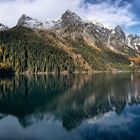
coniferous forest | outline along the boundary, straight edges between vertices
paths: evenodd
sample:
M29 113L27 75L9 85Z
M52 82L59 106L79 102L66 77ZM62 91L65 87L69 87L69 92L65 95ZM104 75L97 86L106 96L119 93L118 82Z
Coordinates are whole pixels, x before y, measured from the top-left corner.
M28 71L33 73L42 72L48 73L49 72L53 72L58 73L64 71L72 72L76 69L75 68L72 58L65 52L61 49L55 47L48 43L47 44L34 32L30 29L28 29L24 27L20 27L16 28L16 27L7 31L1 32L0 33L0 64L1 70L4 69L14 72L13 71L20 73Z

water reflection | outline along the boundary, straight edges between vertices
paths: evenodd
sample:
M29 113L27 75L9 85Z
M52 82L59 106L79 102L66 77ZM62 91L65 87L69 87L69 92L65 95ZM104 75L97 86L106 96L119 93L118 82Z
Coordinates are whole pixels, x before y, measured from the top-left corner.
M92 139L94 138L93 134L87 134L91 131L89 128L90 125L96 122L101 121L105 118L106 121L109 125L110 121L106 119L109 118L111 113L116 116L111 118L113 118L112 122L116 119L115 117L117 116L121 118L121 115L125 114L126 118L130 118L126 114L127 110L131 111L132 116L134 112L136 113L140 113L139 109L140 97L140 74L136 73L134 74L129 73L125 74L106 74L84 75L78 75L56 76L52 75L44 76L39 76L35 75L27 77L28 76L16 76L12 78L0 79L0 120L4 119L11 115L17 118L19 122L23 129L27 129L27 128L44 121L59 122L66 131L70 132L73 130L78 129L82 127L86 128L88 124L88 129L85 129L84 133L83 139ZM130 109L131 105L133 107L135 106L139 108ZM120 121L116 124L123 124ZM100 138L103 139L104 135Z

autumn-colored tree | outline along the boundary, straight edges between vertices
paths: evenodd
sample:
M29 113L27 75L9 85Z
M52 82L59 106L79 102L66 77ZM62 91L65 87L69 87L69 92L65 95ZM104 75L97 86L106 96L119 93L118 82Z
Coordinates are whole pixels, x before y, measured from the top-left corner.
M135 63L140 63L140 57L137 57L133 58L129 58L129 60Z

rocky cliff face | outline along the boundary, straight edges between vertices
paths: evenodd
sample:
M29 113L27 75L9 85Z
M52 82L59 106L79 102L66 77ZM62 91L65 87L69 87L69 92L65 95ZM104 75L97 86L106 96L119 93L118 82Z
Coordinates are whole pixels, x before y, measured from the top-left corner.
M37 29L51 29L56 30L62 38L68 38L74 40L80 39L84 39L87 43L100 49L105 48L110 49L113 51L126 54L130 49L134 51L136 50L139 51L140 47L140 37L135 35L128 35L128 37L126 37L126 35L120 26L118 26L113 29L111 29L100 24L96 22L85 21L81 18L75 13L70 11L71 10L67 10L62 16L60 20L56 21L50 21L42 22L38 20L25 15L22 15L18 22L17 26L23 26L28 28Z
M48 21L44 22L40 21L37 19L32 18L24 14L23 14L18 21L17 26L22 26L33 29L51 29L55 28L53 29L60 28L61 25L60 24L61 21L60 20L56 21Z
M63 27L73 27L82 26L83 22L81 18L77 15L69 10L68 10L62 15L61 20L62 18L62 24L61 22L62 26Z
M137 51L140 51L140 36L134 35L130 34L132 35L128 35L126 41L127 45L131 48Z
M23 26L28 28L37 29L35 28L39 29L44 27L42 26L44 26L42 22L36 19L30 18L32 17L26 16L25 14L23 15L22 15L18 21L18 22L17 26Z
M116 28L112 30L108 38L108 46L107 44L108 48L112 48L110 49L121 52L125 50L126 48L127 50L127 46L125 44L126 36L121 27L120 26L116 26L118 27L114 27Z
M11 52L17 47L17 53L16 60L11 60L12 66L13 64L14 69L18 69L18 72L30 71L39 72L45 71L54 72L70 71L71 72L84 71L84 72L96 70L106 71L123 70L131 70L132 65L131 58L135 58L140 55L139 47L140 37L132 35L127 36L119 25L113 29L105 26L100 23L95 22L85 21L72 11L67 10L58 21L48 21L42 22L38 20L25 15L22 15L18 22L17 26L4 32L0 32L0 43L6 47L8 43L10 47L4 49L11 49L4 52L9 52L9 57ZM12 61L17 62L16 66ZM10 58L7 58L7 63ZM26 53L19 54L23 52Z
M109 49L116 52L124 54L127 54L130 50L130 48L125 44L126 42L126 35L120 26L118 26L113 29L106 27L101 24L94 22L90 22L86 21L86 22L77 15L74 13L68 10L62 16L61 21L62 19L61 25L62 23L63 32L62 36L67 36L72 39L76 40L78 38L82 39L87 42L86 43L99 49ZM132 48L131 48L131 49L135 50Z

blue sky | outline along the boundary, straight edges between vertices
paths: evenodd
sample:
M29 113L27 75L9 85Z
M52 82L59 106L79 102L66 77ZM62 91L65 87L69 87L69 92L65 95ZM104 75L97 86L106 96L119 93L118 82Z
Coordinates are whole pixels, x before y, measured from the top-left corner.
M136 23L131 25L132 26L128 26L124 24L121 25L124 29L126 32L131 32L136 34L140 34L140 22L139 24L140 20L140 0L85 0L86 3L89 3L95 5L100 4L105 3L103 2L108 3L109 6L107 7L112 7L112 6L119 10L119 8L123 8L125 9L126 7L126 10L128 5L130 6L127 11L129 15L130 14L131 15L133 20L137 22Z
M101 23L107 26L115 27L115 26L119 25L128 33L140 34L140 7L140 0L0 0L0 23L4 23L10 27L17 25L17 21L22 14L26 14L33 17L43 21L50 20L55 20L59 19L64 12L68 9L69 9L75 12L84 19L88 20L93 21L93 20Z

